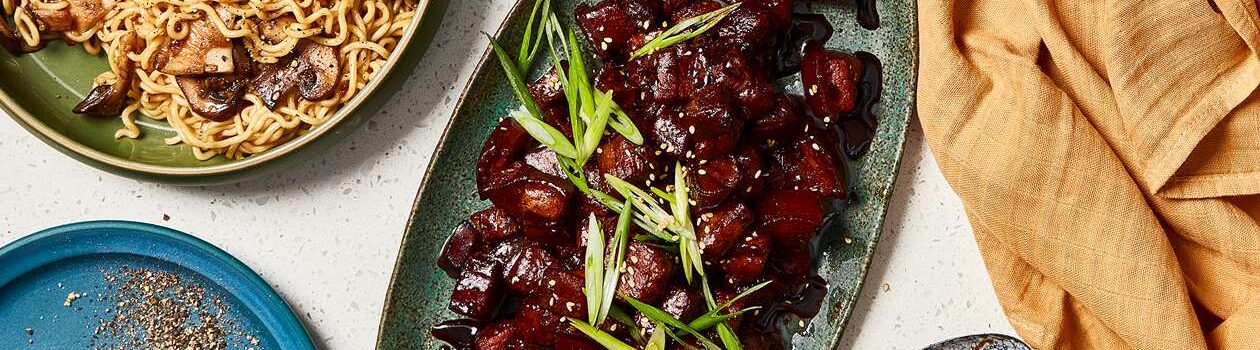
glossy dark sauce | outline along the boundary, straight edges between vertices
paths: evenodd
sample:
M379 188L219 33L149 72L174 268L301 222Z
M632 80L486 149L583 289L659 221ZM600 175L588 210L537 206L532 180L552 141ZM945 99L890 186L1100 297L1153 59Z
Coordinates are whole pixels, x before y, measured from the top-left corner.
M880 19L877 7L877 0L854 0L857 8L857 20L862 27L869 30L875 30L879 28L880 24Z
M882 64L876 56L868 52L860 51L855 53L855 57L861 62L862 70L858 83L858 97L853 111L840 122L846 156L855 160L867 153L875 136L878 125L878 119L874 112L875 105L879 103L882 92Z
M457 319L442 322L434 326L431 331L433 337L445 343L441 348L448 349L455 349L459 350L472 349L475 347L475 340L476 334L483 325L479 322L474 320L464 319Z
M813 13L794 13L791 28L778 39L780 43L776 53L777 60L774 64L776 71L776 77L780 78L801 72L801 62L806 45L812 42L826 43L833 36L834 28L824 15Z

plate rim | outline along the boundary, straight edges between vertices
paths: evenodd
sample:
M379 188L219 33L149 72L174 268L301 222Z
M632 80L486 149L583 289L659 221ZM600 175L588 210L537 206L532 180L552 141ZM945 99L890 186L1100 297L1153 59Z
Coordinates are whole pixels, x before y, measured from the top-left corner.
M459 98L456 102L456 107L450 115L426 166L422 180L412 201L407 220L405 224L386 291L385 300L384 298L374 349L381 349L385 338L386 324L392 309L391 302L395 297L398 278L403 267L402 253L405 249L409 241L408 232L417 219L421 196L423 196L432 180L432 176L437 164L438 156L447 146L447 140L454 125L456 118L465 107L465 103L479 69L472 71L461 90ZM519 10L526 0L515 0L515 3L508 12L493 35L498 38L507 27L513 13ZM483 67L487 62L492 51L492 46L488 42L475 67Z
M233 274L242 285L266 301L259 305L251 305L244 303L252 314L259 315L261 310L278 317L279 324L270 323L260 319L261 326L271 332L282 349L303 350L316 350L308 331L288 302L252 269L230 254L205 240L171 228L141 222L112 220L97 220L70 223L38 231L0 247L0 260L21 251L26 247L89 230L111 230L124 235L141 235L153 240L166 240L188 248L181 253L207 257L226 272ZM54 251L43 263L33 264L23 271L18 271L13 275L18 278L49 264L68 259L100 254L102 253L78 254ZM204 268L184 265L158 255L144 253L142 249L126 253L151 258L182 267L222 287L225 283L211 279L201 272ZM9 284L11 280L0 280L0 287ZM15 259L32 259L20 256Z
M442 0L418 0L416 11L417 15L412 18L399 42L403 45L396 48L383 67L386 74L371 80L353 97L327 121L294 138L272 149L247 158L210 166L192 166L188 167L157 165L120 158L92 148L55 130L27 110L4 89L0 89L0 107L18 124L45 143L72 158L94 166L98 164L121 170L136 172L148 176L194 177L203 176L221 176L240 172L258 167L289 155L313 143L322 136L334 130L363 106L367 99L373 96L390 76L397 73L396 69L405 57L418 54L416 46L427 46L428 43L418 43L423 38L419 34L423 27L435 22L432 26L440 26L442 15L434 3ZM390 96L396 91L388 91Z

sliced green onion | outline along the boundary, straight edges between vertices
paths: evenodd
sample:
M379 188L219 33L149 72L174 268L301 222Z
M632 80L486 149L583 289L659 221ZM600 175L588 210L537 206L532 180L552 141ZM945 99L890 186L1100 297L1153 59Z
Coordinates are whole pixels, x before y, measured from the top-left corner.
M577 151L574 146L566 137L563 133L550 125L524 111L517 110L511 113L511 117L534 138L542 145L556 153L557 155L571 158L576 157Z
M659 322L655 322L656 328L653 332L644 350L665 350L666 343L665 330L665 326Z
M740 316L745 313L756 310L761 308L760 307L754 307L750 307L734 312L726 314L713 316L706 314L692 321L688 325L699 331L704 331L714 327L718 324Z
M552 16L551 11L550 0L536 0L530 15L528 23L524 33L518 57L518 69L522 72L528 72L533 65L534 61L543 41L544 35L546 32L544 27ZM540 14L540 10L542 16L540 20L536 21L536 15ZM537 33L535 35L535 23L538 23Z
M613 106L613 112L616 117L610 121L610 125L614 130L633 143L637 145L642 145L644 141L644 138L633 121L624 110L615 104Z
M652 199L651 195L635 186L609 174L605 174L606 182L625 198L630 199L640 214L636 216L636 223L650 233L669 241L674 242L678 241L678 236L668 233L683 231L673 216Z
M622 297L625 301L649 319L681 330L691 335L704 344L707 349L714 350L720 350L721 348L694 329L671 315L660 309L642 302L630 296L622 294Z
M577 160L580 166L585 163L598 147L607 125L611 112L612 98L611 94L602 94L598 100L596 109L584 132L583 139L577 142L584 144Z
M658 35L632 54L630 60L649 55L659 50L690 39L702 34L708 30L715 26L742 4L741 1L714 11L693 17L683 21L670 28Z
M571 325L578 330L607 349L612 350L638 350L631 346L626 344L615 337L585 322L574 319L568 319Z
M499 61L504 70L516 98L521 102L523 107L532 115L537 118L542 118L542 113L540 108L529 93L528 89L521 72L517 67L515 62L493 36L486 34Z
M624 259L625 254L629 241L629 232L633 214L633 208L628 201L623 206L624 210L620 213L616 228L613 236L612 245L612 257L605 270L605 275L603 279L603 285L602 300L599 306L600 312L600 316L594 324L602 324L610 309L617 289Z
M720 339L727 350L742 350L742 344L728 324L723 321L716 324L716 329ZM702 278L702 289L706 304L710 310L719 309L706 278Z
M632 337L635 341L640 343L644 340L641 331L630 315L620 308L614 305L609 310L609 318L627 327Z
M588 319L592 325L599 325L603 319L600 313L602 309L604 281L604 254L605 240L597 218L592 212L589 216L586 234L586 242L587 246L585 258L585 289L587 300Z

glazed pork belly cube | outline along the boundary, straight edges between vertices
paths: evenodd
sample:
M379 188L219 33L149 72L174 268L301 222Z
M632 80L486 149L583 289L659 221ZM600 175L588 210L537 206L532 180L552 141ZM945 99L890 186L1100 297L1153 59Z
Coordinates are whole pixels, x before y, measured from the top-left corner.
M566 221L551 221L544 219L528 218L523 221L523 232L526 237L533 241L550 246L562 245L572 241L574 233L566 223Z
M667 290L670 278L676 268L673 255L650 245L640 242L632 241L627 248L625 258L626 267L622 274L617 288L618 294L623 294L649 304L654 304L662 298Z
M743 118L737 114L731 103L729 91L720 85L712 85L697 92L686 106L676 114L661 115L656 121L652 135L657 143L662 145L665 152L680 158L703 160L713 159L733 152L736 148L744 123Z
M763 277L768 256L770 252L772 243L768 237L753 230L739 240L735 246L726 255L721 261L721 266L726 275L728 283L743 284L752 282Z
M707 310L707 306L705 301L698 291L692 288L685 288L681 286L675 285L670 287L661 303L660 309L684 322L688 322L704 314Z
M746 199L747 198L753 198L761 195L765 187L766 180L769 176L766 165L763 160L762 152L759 148L753 147L745 147L730 156L739 169L743 172L740 182L732 194L734 198Z
M760 227L758 231L768 235L776 242L808 242L813 239L823 220L823 207L821 199L812 192L800 190L774 190L764 195L757 204L756 208L758 220Z
M724 204L706 213L701 214L702 220L701 224L697 227L697 233L698 243L701 248L706 259L716 260L725 255L730 248L738 243L752 224L754 219L753 211L742 203L735 202Z
M816 117L822 119L826 122L837 122L854 108L857 96L857 82L861 69L861 63L854 56L844 53L827 50L819 43L807 44L802 60L801 77L807 103Z
M599 168L602 173L611 175L642 188L644 183L652 178L652 174L665 172L667 168L648 146L635 144L619 134L615 134L607 138L600 147L600 152L596 155Z
M500 173L519 160L522 155L537 145L536 141L521 127L511 118L505 118L499 122L485 142L477 163L476 178L479 196L484 199L488 198L487 189L496 181L492 181L502 177Z
M580 4L575 9L575 20L588 40L593 53L601 57L612 56L627 56L625 49L630 39L637 33L645 30L657 21L657 13L650 0L607 0L594 4Z
M818 134L810 133L804 133L790 144L772 153L780 170L775 174L782 178L782 187L813 192L825 200L846 197L845 179L840 158L834 151L835 142Z
M549 175L559 178L567 178L563 172L555 153L551 149L544 147L538 147L524 155L524 160L526 164L535 169Z
M506 277L510 291L519 295L524 295L535 293L547 284L547 273L549 268L560 265L558 260L549 252L537 245L529 245L521 248L520 252L510 265L505 265Z
M770 256L770 263L777 272L775 276L791 285L798 285L804 282L813 274L814 261L811 241L775 241L772 254Z
M757 52L765 48L769 45L776 33L774 25L766 12L754 6L741 6L725 18L716 29L718 38L725 44L734 47L738 47L747 52Z
M568 272L553 269L548 275L547 286L542 293L536 293L524 299L515 318L518 336L527 343L550 348L554 345L559 336L582 337L567 322L564 318L586 319L585 296L582 292L583 278Z
M791 25L793 14L793 0L745 0L742 6L750 9L757 10L765 14L770 22L772 30L776 32L783 30Z
M486 327L477 332L474 342L475 350L505 350L514 349L519 346L519 342L516 338L515 329L515 324L509 320L501 320Z
M807 121L806 117L801 114L803 107L797 99L789 95L781 94L776 97L775 106L767 113L759 115L751 115L748 137L748 141L760 145L769 145L772 140L775 145L780 145L795 139L798 134L802 132L803 126Z
M481 248L481 234L473 226L470 222L465 221L455 228L445 244L442 251L439 256L438 266L445 271L448 276L452 277L456 277L472 263L474 254Z
M515 162L502 171L483 189L483 193L496 207L501 208L516 217L554 222L565 216L570 199L576 190L568 180L549 175L531 167L522 162Z
M514 218L505 211L492 206L474 214L469 218L469 222L474 229L480 233L485 244L496 244L507 239L521 235L522 230L521 224Z
M718 10L725 6L720 2L713 0L700 0L696 1L693 1L689 4L671 13L670 18L671 23L675 24L700 15Z
M695 202L693 206L698 210L705 210L716 206L724 201L739 185L745 176L745 169L740 169L738 164L732 159L727 157L706 161L702 164L698 164L691 168L687 175L687 183L689 198Z
M461 273L450 300L449 309L454 312L474 319L481 320L489 319L493 316L504 296L502 287L499 264L486 260L475 262Z

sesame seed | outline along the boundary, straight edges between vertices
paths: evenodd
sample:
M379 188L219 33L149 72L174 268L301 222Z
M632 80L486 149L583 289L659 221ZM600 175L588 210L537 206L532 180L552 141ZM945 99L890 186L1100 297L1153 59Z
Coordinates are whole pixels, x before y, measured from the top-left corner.
M810 96L811 95L815 95L818 93L819 89L817 85L811 85L809 89Z
M707 173L707 171L703 169L699 169L701 170L698 170L698 174L701 175L706 175Z
M826 117L823 119L824 123L830 123L831 121L831 117Z
M688 131L689 133L694 134L696 131L695 127L693 126L689 126Z
M548 283L549 286L554 286L556 285L556 281L554 280L549 280Z
M820 150L820 146L816 143L812 143L811 146L814 150Z

